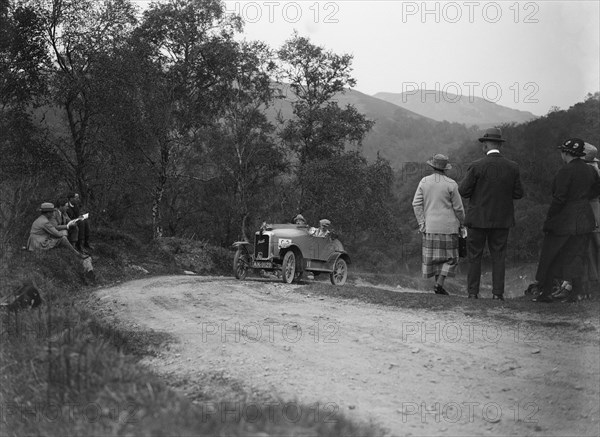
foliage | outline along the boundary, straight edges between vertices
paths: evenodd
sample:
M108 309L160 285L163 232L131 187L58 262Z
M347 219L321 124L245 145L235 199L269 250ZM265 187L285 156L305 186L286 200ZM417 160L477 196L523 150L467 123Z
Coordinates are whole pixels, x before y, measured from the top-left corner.
M218 167L223 184L230 187L227 191L232 194L231 200L237 207L236 213L240 216L242 238L248 241L247 220L259 193L270 186L274 177L286 170L285 151L275 141L273 134L275 128L268 120L264 112L275 97L276 91L271 79L275 66L271 60L272 54L264 44L256 43L241 43L232 54L231 64L237 67L232 70L231 82L223 94L221 101L223 115L212 129L208 147L210 160Z
M282 64L280 74L284 80L288 81L290 89L296 98L292 103L295 119L288 120L282 133L282 139L294 151L298 154L301 165L316 159L327 159L343 152L347 143L359 145L365 134L372 126L373 122L369 121L352 106L348 104L345 109L340 108L332 99L338 93L344 92L346 87L352 87L357 83L351 76L351 68L352 56L347 54L339 55L311 43L309 39L295 34L278 50L278 58Z
M480 157L476 130L452 123L438 123L353 91L352 55L333 53L296 33L275 52L261 42L240 42L241 19L225 12L223 4L216 0L171 0L150 5L138 19L132 4L125 0L32 0L24 3L0 0L0 86L2 109L0 120L0 242L4 256L24 244L39 203L53 199L70 189L82 192L94 226L134 233L142 240L164 236L209 242L227 248L234 240L249 239L262 221L285 222L301 211L314 224L323 216L332 219L347 246L369 268L410 269L420 257L420 235L416 232L411 203L419 179L430 172L424 162L433 152L449 153L456 170L449 176L460 181L469 162ZM573 135L598 144L598 93L567 110L555 110L527 124L502 126L508 141L503 152L519 163L528 197L516 203L517 226L510 235L514 260L535 258L540 239L539 226L549 200L549 185L561 161L548 149ZM274 115L280 102L284 112L278 120Z

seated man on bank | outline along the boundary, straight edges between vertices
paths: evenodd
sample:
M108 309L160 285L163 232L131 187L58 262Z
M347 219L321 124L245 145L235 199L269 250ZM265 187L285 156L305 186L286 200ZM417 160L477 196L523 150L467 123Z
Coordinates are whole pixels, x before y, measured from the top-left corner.
M66 197L62 197L56 200L55 206L56 208L52 221L55 225L56 229L60 231L66 231L66 235L70 243L75 247L78 240L79 228L77 223L72 223L69 227L69 224L73 218L68 214L69 202Z
M77 221L78 231L78 238L75 244L75 248L81 251L83 247L88 250L93 250L89 243L90 235L90 228L89 219ZM75 219L82 216L82 205L80 195L77 193L72 192L67 195L69 204L67 211L68 215L73 219Z
M321 219L319 222L319 227L317 228L311 227L309 230L309 234L316 237L326 238L326 237L330 236L330 230L329 230L331 223L328 219Z
M27 244L27 250L31 251L44 250L48 250L57 247L62 247L66 248L79 258L84 259L89 258L89 255L79 253L69 242L65 234L66 230L61 231L56 228L53 222L53 217L55 213L54 204L47 202L42 204L39 210L41 214L33 223L30 231L30 235Z

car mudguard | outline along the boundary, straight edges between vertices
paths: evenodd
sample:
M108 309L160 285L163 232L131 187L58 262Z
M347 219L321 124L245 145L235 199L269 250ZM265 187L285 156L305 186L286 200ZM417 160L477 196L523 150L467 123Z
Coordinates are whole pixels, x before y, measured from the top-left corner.
M351 261L349 255L345 252L336 252L332 254L331 254L327 261L327 264L330 270L333 270L333 267L338 258L340 258L340 257L345 260L347 264L351 264Z

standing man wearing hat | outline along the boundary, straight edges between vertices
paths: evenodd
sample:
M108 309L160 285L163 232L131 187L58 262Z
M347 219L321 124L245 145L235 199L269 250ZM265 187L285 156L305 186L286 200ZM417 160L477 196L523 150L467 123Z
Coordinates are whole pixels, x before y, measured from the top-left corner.
M452 168L447 157L441 154L436 154L426 163L433 168L433 174L425 177L419 183L412 202L414 213L419 225L419 229L422 234L422 274L425 279L435 276L434 292L438 294L449 295L443 286L447 276L454 277L459 258L458 247L458 234L465 218L464 210L457 183L445 175L446 171Z
M595 196L600 195L600 175L581 158L586 155L584 149L585 142L577 137L566 141L559 147L564 165L555 176L552 186L552 199L543 228L544 238L536 275L536 279L540 287L540 295L532 300L539 302L552 302L551 292L554 278L570 280L572 287L571 300L575 300L583 294L583 285L587 270L587 256L591 235L596 226L596 222L590 201Z
M54 204L50 203L42 203L39 210L41 214L33 223L30 231L30 235L27 244L28 251L43 250L48 250L57 247L65 247L82 259L89 258L89 256L81 254L70 244L66 236L61 231L57 230L51 220L55 212Z
M499 128L490 128L485 132L484 136L478 139L486 156L472 163L469 167L465 177L459 185L459 191L462 197L469 199L465 223L468 228L467 250L468 268L468 298L478 298L480 286L481 262L486 242L492 259L492 287L493 299L504 300L505 262L509 229L515 224L514 213L514 200L522 198L524 193L522 187L518 165L500 154L500 147L505 141Z

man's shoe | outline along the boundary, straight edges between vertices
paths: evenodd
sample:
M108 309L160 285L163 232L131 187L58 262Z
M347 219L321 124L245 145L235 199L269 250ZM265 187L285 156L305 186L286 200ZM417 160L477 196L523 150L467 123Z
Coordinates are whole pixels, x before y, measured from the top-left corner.
M478 294L470 294L469 293L468 298L472 299L470 298L474 299L478 299Z
M83 245L84 248L89 250L93 250L93 247L87 242L86 241Z
M552 297L558 299L558 300L565 299L569 298L571 294L572 290L572 288L569 283L568 288L567 289L567 285L563 284L559 289L552 293Z
M552 297L548 295L540 295L532 299L532 302L548 303L552 303L553 301Z
M434 287L434 291L436 294L445 295L449 295L449 294L441 285L437 284Z
M493 295L492 299L495 300L499 300L504 301L504 299L503 295L493 294Z

